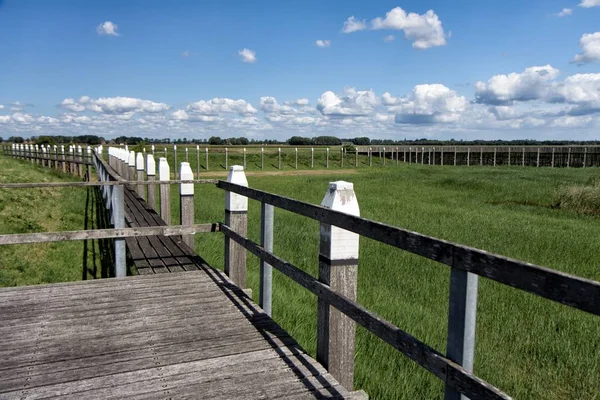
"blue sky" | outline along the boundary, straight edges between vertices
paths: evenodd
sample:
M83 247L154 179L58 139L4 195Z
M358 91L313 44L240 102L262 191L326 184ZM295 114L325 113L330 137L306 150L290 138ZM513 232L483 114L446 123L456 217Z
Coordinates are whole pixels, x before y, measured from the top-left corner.
M283 138L298 134L308 136L324 134L397 138L474 138L597 139L600 126L600 0L524 1L174 1L86 1L0 0L0 135L97 134L107 137L124 134L154 137L208 137L213 135Z

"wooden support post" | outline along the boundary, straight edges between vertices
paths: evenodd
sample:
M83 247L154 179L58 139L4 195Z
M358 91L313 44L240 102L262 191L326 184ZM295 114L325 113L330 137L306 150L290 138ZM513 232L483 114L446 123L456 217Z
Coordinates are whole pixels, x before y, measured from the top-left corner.
M184 226L186 225L194 225L194 183L180 183L180 225ZM182 162L181 164L179 176L182 181L189 180L193 180L194 176L191 168L189 162ZM182 235L182 239L193 251L194 247L194 234Z
M226 170L230 169L228 167L228 148L225 148L225 168Z
M349 391L353 390L355 339L356 323L337 309L333 308L326 302L318 298L317 323L317 360ZM320 228L319 274L319 281L329 286L335 291L354 301L356 301L359 246L359 235L334 226L321 223ZM341 181L330 183L321 205L328 208L356 216L360 215L358 203L354 192L352 183Z
M160 183L160 214L161 218L165 221L167 225L171 225L170 198L170 184L166 183ZM170 180L170 168L166 158L161 157L159 161L159 181L166 181Z
M326 168L329 168L329 148L326 148Z
M540 167L540 149L538 146L537 152L537 156L536 167Z
M311 148L311 168L314 168L314 148Z
M386 159L385 152L385 147L382 148L382 153L380 150L380 154L382 155L382 165L385 166Z
M295 151L295 169L298 169L298 149L296 146Z
M261 169L264 169L264 147L261 147Z
M369 165L370 168L372 165L372 148L370 147L368 151Z
M478 276L461 269L455 268L451 268L449 304L447 350L447 357L461 366L468 371L473 371L475 341L476 317L478 280ZM463 400L467 399L454 389L446 385L445 400Z
M148 181L155 181L156 171L156 166L154 156L153 154L148 154L146 160L146 174ZM156 209L156 188L155 184L151 183L147 186L147 203L152 209Z
M554 168L555 166L555 148L552 148L552 155L551 164L551 168Z
M144 158L143 154L138 152L136 156L136 163L137 181L140 182L137 186L137 193L141 198L145 200L145 189L143 184L140 183L144 181L144 168L145 170L144 162Z
M196 147L197 158L196 156L196 175L197 179L200 179L200 149L198 144Z
M237 286L243 289L246 285L246 249L226 236L225 237L224 271L232 280ZM248 201L247 197L234 193L225 191L225 224L242 236L246 236L247 232L247 219ZM243 186L248 186L247 180L242 166L234 165L230 169L227 181L228 182Z
M480 166L483 166L483 147L480 147Z
M113 187L112 194L112 212L114 228L125 228L125 206L124 185L117 185ZM127 275L126 266L126 257L125 238L120 239L114 239L115 275L118 279Z
M470 148L467 148L467 166L470 166Z
M278 170L281 170L281 148L278 148Z
M511 166L511 147L508 147L508 166Z
M587 156L588 148L586 147L585 146L584 151L583 166L581 167L585 168L587 163Z
M440 165L443 166L444 164L444 147L439 148L441 149L441 156Z
M525 147L523 147L522 150L522 167L525 167Z
M567 168L571 167L570 166L571 158L571 147L569 147L568 150L567 164Z
M458 165L457 164L457 148L455 145L454 150L454 166Z
M493 166L496 167L497 157L497 148L494 148L493 162Z
M127 163L127 172L125 175L125 179L129 180L130 181L134 181L136 178L136 155L135 151L130 151L128 156ZM128 185L129 188L133 190L133 185Z
M355 149L355 167L358 168L359 164L359 158L358 156L359 154L357 146Z
M424 156L425 150L423 146L421 149L421 165L424 165Z
M75 173L74 166L75 168L74 159L74 149L72 145L70 145L69 148L69 154L70 158L69 171L71 175L74 175ZM46 150L44 147L43 150L44 155L45 157Z
M245 146L243 149L243 165L244 169L247 169L247 152Z
M260 282L259 305L268 316L272 316L272 266L261 259L260 262ZM261 202L261 239L260 244L266 251L273 252L273 237L274 215L274 207L268 203Z
M343 169L344 163L344 151L343 146L340 150L340 165Z
M209 168L209 151L208 147L206 148L205 149L205 168L208 172Z
M83 155L82 148L79 144L77 147L78 165L77 163L78 176L81 177L83 176Z

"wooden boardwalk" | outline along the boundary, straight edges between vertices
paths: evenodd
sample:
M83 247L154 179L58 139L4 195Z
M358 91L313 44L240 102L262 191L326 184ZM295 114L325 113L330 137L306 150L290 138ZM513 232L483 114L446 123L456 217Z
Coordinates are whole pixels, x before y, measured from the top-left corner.
M201 268L195 271L59 284L0 289L0 399L38 399L42 398L85 399L131 398L136 399L204 398L217 399L259 399L352 398L350 394L343 388L290 337L246 297L243 292L217 271L209 268Z
M200 269L198 263L193 261L195 254L182 240L180 236L151 236L125 239L132 260L140 275L159 273L177 272ZM125 187L125 215L128 225L132 227L163 226L168 225L160 217L153 208L149 207L145 201L139 197L136 192Z

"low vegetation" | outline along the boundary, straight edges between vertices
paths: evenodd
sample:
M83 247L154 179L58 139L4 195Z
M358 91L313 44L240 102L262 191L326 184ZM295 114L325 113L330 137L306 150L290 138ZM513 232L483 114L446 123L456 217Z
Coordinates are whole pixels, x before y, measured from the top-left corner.
M600 179L594 178L589 181L586 185L567 186L558 190L556 206L566 210L568 210L584 214L600 215Z

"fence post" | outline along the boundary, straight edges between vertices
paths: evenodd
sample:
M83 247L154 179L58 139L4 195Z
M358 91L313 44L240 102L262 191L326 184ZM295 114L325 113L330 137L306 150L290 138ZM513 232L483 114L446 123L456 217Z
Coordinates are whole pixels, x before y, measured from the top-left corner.
M264 147L261 147L261 169L264 169Z
M246 285L246 249L226 236L225 237L224 271L232 280L237 286L243 289ZM225 224L242 236L246 236L247 230L247 219L248 201L247 197L234 193L225 191ZM229 171L227 182L247 187L248 183L242 166L236 165L232 165Z
M468 371L473 371L475 336L478 281L477 275L468 272L464 270L453 267L451 270L450 281L447 350L447 357L462 366ZM454 400L467 399L454 389L446 385L445 396L445 400Z
M587 161L587 153L588 149L586 146L584 149L583 167L584 168L586 167Z
M497 153L497 148L494 148L493 162L493 166L496 167Z
M483 147L480 147L480 166L483 166Z
M137 193L141 198L145 200L145 196L144 185L140 182L144 181L144 158L143 154L138 152L136 156L137 181L139 182L137 186Z
M295 169L298 169L298 149L296 146L295 151Z
M113 189L112 208L114 228L125 228L125 217L124 194L124 185L116 185ZM114 239L115 257L115 276L118 278L126 276L126 262L125 239Z
M540 149L538 146L537 153L537 158L536 167L540 167Z
M78 176L81 177L83 176L83 155L82 148L79 144L77 147L78 162L77 166L78 172Z
M359 165L358 156L359 150L358 152L358 147L356 147L355 150L355 166L357 169Z
M205 148L205 161L206 169L208 172L209 168L209 150L208 148L209 147Z
M180 225L194 225L194 183L180 183ZM187 180L193 180L194 178L189 162L182 162L180 168L180 178L182 181ZM182 239L193 251L194 247L194 234L182 235Z
M511 166L511 147L508 147L508 166Z
M441 147L441 160L440 162L442 167L444 164L444 147Z
M134 181L136 178L136 155L135 151L130 151L128 155L127 164L127 172L125 175L125 179L130 181ZM129 188L133 189L133 185L129 185Z
M454 166L457 166L457 148L458 147L454 146Z
M329 168L329 148L326 148L326 168Z
M332 307L327 303L319 299L317 314L317 360L349 391L353 390L355 337L356 323L338 310ZM328 224L320 223L319 281L329 286L335 291L347 297L351 300L356 301L359 246L359 235ZM330 182L321 205L331 209L353 215L360 215L359 206L353 188L353 184L345 181Z
M281 170L281 148L278 148L278 169Z
M570 166L571 156L571 147L569 147L568 150L567 164L567 168L571 167Z
M188 148L189 147L185 147L185 154L186 162L190 163L189 162L189 158L188 153L189 155Z
M314 168L314 148L311 148L311 168Z
M522 167L525 167L525 149L523 146L522 151Z
M247 167L247 152L245 146L243 149L243 166L245 170Z
M555 166L555 148L552 148L552 155L551 164L551 168L554 168Z
M272 316L272 266L261 259L260 262L260 282L259 305L265 312L267 315ZM274 207L271 205L261 201L261 245L266 251L273 252L273 236L274 214Z
M170 214L171 216L170 207L170 184L166 183L160 183L160 215L162 219L166 222L166 225L170 225ZM170 180L170 168L166 158L161 157L159 161L159 181L166 181Z
M225 168L226 170L230 169L228 167L228 148L225 148Z
M175 179L179 179L178 176L178 170L177 165L178 167L177 156L177 145L173 145L174 157L174 163L175 175Z
M340 165L343 169L344 163L344 150L343 146L340 150L341 157L340 160Z
M369 155L368 153L369 159L369 167L373 166L372 165L372 149L373 148L369 147L368 151Z
M151 148L151 152L154 157L155 151L155 145L152 145Z
M467 166L470 166L470 148L467 148Z
M383 152L381 153L380 151L380 154L382 154L382 165L385 166L386 157L385 154L385 147L382 148Z
M147 154L146 169L147 180L152 182L155 181L156 170L156 166L153 154ZM147 202L151 207L152 209L156 209L156 201L155 190L156 188L154 183L150 183L147 187Z

